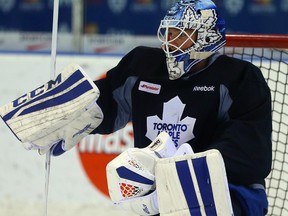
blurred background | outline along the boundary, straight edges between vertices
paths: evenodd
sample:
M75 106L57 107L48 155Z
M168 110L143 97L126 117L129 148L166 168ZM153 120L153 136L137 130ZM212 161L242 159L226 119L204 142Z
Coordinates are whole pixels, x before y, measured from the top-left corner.
M60 0L59 19L59 27L56 66L57 73L68 64L76 63L83 67L87 74L94 79L104 76L105 72L117 64L122 56L137 45L160 46L156 36L159 23L166 11L177 0ZM105 171L106 164L120 153L129 147L133 147L133 132L131 124L114 134L102 136L98 135L89 136L81 141L79 145L60 157L52 158L48 205L48 216L87 216L93 215L110 216L115 214L127 216L131 215L115 207L109 200ZM52 25L53 11L53 0L0 0L0 106L1 106L38 87L50 79ZM45 156L40 156L34 151L27 151L22 147L20 142L9 130L2 120L0 123L0 147L2 153L0 159L0 216L46 216L45 207ZM288 34L288 0L215 0L220 12L226 21L227 33L284 34Z
M60 0L59 21L59 40L58 51L65 52L106 53L128 51L136 45L142 44L147 45L157 45L156 35L160 19L162 18L167 10L177 0ZM51 39L53 6L53 0L0 0L0 50L5 51L17 50L38 51L49 50L49 43ZM227 33L283 34L288 33L288 0L213 0L218 6L220 12L226 21Z

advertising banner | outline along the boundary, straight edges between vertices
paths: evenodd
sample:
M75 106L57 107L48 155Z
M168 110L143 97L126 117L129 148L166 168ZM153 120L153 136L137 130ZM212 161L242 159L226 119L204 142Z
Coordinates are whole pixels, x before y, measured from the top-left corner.
M156 35L159 23L167 11L177 0L83 0L83 19L84 19L83 28L84 33L99 34L143 35ZM220 12L226 21L227 25L227 32L238 33L251 33L284 34L288 33L288 25L286 22L288 19L288 0L213 0L217 4ZM0 31L22 31L51 32L52 26L53 4L53 0L0 0ZM72 14L73 0L60 0L59 19L59 32L72 32L72 17L82 16L81 14Z
M173 3L177 2L177 0L93 0L86 0L85 11L85 31L87 32L105 34L121 34L144 35L156 35L159 23L159 22ZM288 0L213 0L218 6L220 12L226 21L227 25L227 32L258 33L267 33L271 34L278 33L288 33L288 25L285 20L288 20Z
M54 0L0 0L0 31L10 31L43 32L52 32L53 9ZM59 0L59 31L64 32L71 32L71 22L72 12L71 8L72 2L71 0Z
M238 32L243 33L268 34L288 34L288 25L286 21L288 18L288 0L213 0L219 7L221 13L226 20L227 32L238 33Z

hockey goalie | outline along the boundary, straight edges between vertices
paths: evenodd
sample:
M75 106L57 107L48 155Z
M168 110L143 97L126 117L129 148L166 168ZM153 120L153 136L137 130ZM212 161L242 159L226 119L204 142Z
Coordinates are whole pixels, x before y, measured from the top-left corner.
M108 185L111 198L118 206L141 215L150 215L157 214L173 216L193 215L226 216L262 216L268 213L268 201L266 193L265 179L271 171L272 157L272 126L271 93L260 69L250 62L234 58L220 53L226 42L225 31L225 23L213 1L209 0L179 0L168 11L160 23L157 33L161 46L155 48L142 46L136 47L124 56L117 65L108 71L105 78L93 81L86 75L80 66L74 65L68 67L52 80L0 108L0 115L7 125L27 149L36 149L42 154L51 151L53 155L60 155L74 146L84 137L90 134L109 134L119 130L132 121L134 136L134 148L124 152L107 166Z
M225 169L220 153L215 150L194 154L190 144L181 144L178 149L167 132L162 132L157 137L147 148L132 148L125 151L107 165L107 174L109 193L113 202L120 207L140 215L152 215L157 214L173 216L184 215L192 215L196 212L201 215L232 215L232 211ZM79 65L70 65L63 70L55 80L51 80L38 88L1 107L1 116L8 126L27 149L37 149L41 155L51 149L53 155L57 156L68 150L101 124L104 115L97 103L99 96L99 91L97 87L90 79Z

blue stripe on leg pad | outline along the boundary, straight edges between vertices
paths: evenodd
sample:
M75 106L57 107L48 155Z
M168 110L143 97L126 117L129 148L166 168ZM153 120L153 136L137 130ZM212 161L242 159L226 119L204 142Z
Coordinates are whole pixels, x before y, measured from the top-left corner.
M211 181L209 173L208 165L207 164L206 157L202 157L200 158L192 159L192 162L194 170L197 180L202 199L204 206L206 214L206 215L213 216L217 216L215 205L212 188Z
M199 203L196 194L194 185L190 172L187 159L186 161L182 161L176 162L176 168L178 175L186 200L191 215L196 216L201 216L200 208L199 207Z

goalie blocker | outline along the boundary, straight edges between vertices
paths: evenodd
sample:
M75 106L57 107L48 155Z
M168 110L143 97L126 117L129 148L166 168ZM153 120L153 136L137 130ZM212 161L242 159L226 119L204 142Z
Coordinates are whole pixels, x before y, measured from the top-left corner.
M103 118L103 114L96 102L100 94L98 88L91 79L87 76L79 65L70 65L63 70L56 78L55 80L51 80L38 88L5 105L0 108L0 114L3 120L19 140L24 143L25 149L37 149L41 155L49 151L49 149L53 147L52 155L59 155L75 146L81 139L91 133L95 128L99 126Z

